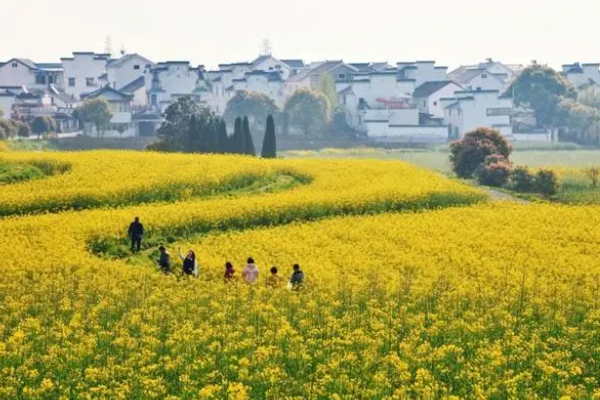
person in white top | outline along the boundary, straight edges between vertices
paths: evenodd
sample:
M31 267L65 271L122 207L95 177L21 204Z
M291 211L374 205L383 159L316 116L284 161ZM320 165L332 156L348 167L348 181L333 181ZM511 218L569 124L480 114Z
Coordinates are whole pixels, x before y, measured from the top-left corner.
M198 276L198 264L194 250L189 250L186 256L183 255L180 247L179 252L179 256L183 263L183 272L182 270L183 275L194 276L196 279Z
M251 285L255 285L258 281L259 275L259 271L258 267L255 263L255 262L252 258L248 258L246 267L244 268L242 272L242 276L245 282Z

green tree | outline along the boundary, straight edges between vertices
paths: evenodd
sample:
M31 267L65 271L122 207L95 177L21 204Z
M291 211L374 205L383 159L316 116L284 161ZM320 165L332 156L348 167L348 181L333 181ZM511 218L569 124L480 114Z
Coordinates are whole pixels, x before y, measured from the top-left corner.
M157 132L159 142L152 145L148 149L173 152L174 151L192 153L212 153L217 151L217 132L220 119L211 111L207 107L202 107L193 102L189 97L183 97L168 107L164 114L165 120Z
M504 157L508 161L509 157L513 150L512 146L500 132L494 129L484 128L479 128L465 134L463 139L452 143L450 159L455 173L462 178L471 178L479 166L483 164L488 156L497 155Z
M254 144L250 128L249 120L247 116L243 119L244 146L244 154L252 156L256 156L256 153Z
M274 119L270 114L267 119L266 125L266 129L263 144L261 155L262 158L277 158L277 150Z
M19 127L18 134L18 136L24 138L28 138L30 135L31 137L31 128L28 122L22 122Z
M297 90L286 102L285 110L289 115L289 121L290 127L294 127L302 131L306 138L320 134L325 132L329 112L328 108L329 104L326 97L320 93L316 93L307 88L303 88Z
M110 122L113 115L107 100L102 98L86 99L75 111L75 117L83 123L89 123L94 125L98 136L103 138L106 130Z
M572 99L563 99L560 104L557 112L563 128L562 136L569 140L582 144L595 145L600 144L600 111L597 109L580 102L575 101Z
M229 146L229 140L227 132L227 127L226 123L224 119L221 119L219 124L218 147L218 152L224 154L229 152L230 151Z
M37 135L37 138L40 139L42 135L49 132L51 128L49 121L46 117L41 116L37 116L32 120L31 125L31 129L34 134Z
M329 103L329 109L333 109L338 106L338 95L336 90L335 83L333 77L329 74L323 74L320 80L319 91L328 99Z
M339 106L332 111L332 117L330 123L330 130L332 134L337 135L348 135L353 133L354 131L348 122L348 116L346 111L343 107Z
M600 91L597 86L593 85L579 91L577 97L577 101L585 105L596 109L600 109Z
M512 86L516 106L525 106L530 108L534 111L537 121L538 126L550 129L554 135L554 130L562 124L558 117L558 110L560 102L562 98L576 98L575 88L560 74L548 66L534 63L525 69L517 78Z
M260 93L241 90L236 92L234 96L229 100L223 117L228 124L234 123L235 119L240 116L248 116L251 120L254 129L264 129L264 126L260 126L266 119L268 115L278 115L279 109L271 98L264 94Z
M246 148L244 131L243 130L243 124L242 119L243 118L239 117L235 119L234 129L234 133L230 141L230 151L235 154L244 154Z

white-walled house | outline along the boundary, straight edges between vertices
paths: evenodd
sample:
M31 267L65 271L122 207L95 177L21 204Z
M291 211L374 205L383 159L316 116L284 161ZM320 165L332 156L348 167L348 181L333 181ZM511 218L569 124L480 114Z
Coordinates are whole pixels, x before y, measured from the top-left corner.
M195 101L200 102L207 101L204 97L210 94L205 81L202 67L195 68L191 67L189 61L169 61L159 63L155 66L148 69L145 76L145 85L148 96L148 105L153 109L164 111L171 103L184 96L191 96Z
M308 68L304 61L300 59L285 59L280 61L284 63L293 71L291 75L295 75Z
M413 97L416 104L420 112L431 116L435 118L444 118L445 112L440 99L445 98L452 97L456 91L464 90L464 88L454 82L447 80L443 80L441 81L435 81L425 82L414 90Z
M113 115L108 129L105 133L105 136L110 137L130 137L136 135L135 129L135 125L133 122L131 104L134 96L114 89L107 85L100 89L91 93L83 95L83 99L89 99L102 98L107 100Z
M513 134L511 120L511 115L513 108L513 100L506 96L501 96L501 92L497 90L465 91L455 91L454 97L444 98L440 99L445 110L445 121L448 125L450 134L452 138L462 138L465 133L480 127L485 127L497 129L504 135L510 138Z
M65 92L78 100L84 95L96 91L102 87L102 83L100 77L106 73L106 68L110 58L109 54L97 54L93 52L73 52L73 57L69 57L61 59L64 70Z
M106 69L107 71L107 83L114 89L120 90L145 75L146 69L154 66L154 63L146 58L136 54L125 54L121 58L109 61Z
M310 87L317 90L321 84L323 76L327 75L331 76L334 82L352 82L354 75L359 73L358 69L350 65L343 62L343 60L336 60L330 61L319 62L311 64L308 74L310 81Z
M562 74L578 89L590 85L600 86L600 63L586 63L582 64L578 63L566 64L562 66Z
M285 80L295 73L294 71L289 65L282 61L277 59L271 55L261 55L251 63L253 71L276 72L280 75L281 79Z
M398 62L397 67L398 79L412 79L415 83L415 88L426 82L435 81L443 81L448 79L447 74L448 67L442 66L436 66L434 61L418 61L414 62Z
M474 91L478 90L483 91L495 90L503 92L508 88L509 82L505 74L492 74L487 69L478 67L461 70L459 74L454 72L449 74L450 79L465 88Z
M14 58L5 63L0 63L0 86L23 86L35 88L46 88L52 85L59 88L64 87L63 69L61 64L53 63L35 63L31 60L20 58Z
M448 74L450 79L456 82L461 83L473 73L468 71L485 70L487 74L492 75L504 82L510 83L524 68L524 66L520 64L505 64L494 60L489 57L486 61L472 65L464 65L459 67ZM468 75L466 77L461 79L462 74ZM483 86L482 89L486 90Z
M253 71L248 73L241 79L233 79L233 85L234 91L238 91L243 90L251 92L255 92L264 94L273 100L279 107L283 107L284 103L286 99L286 95L282 78L278 72Z
M354 76L352 82L336 82L336 88L338 92L339 102L346 110L349 116L350 124L356 127L361 125L359 109L378 109L399 106L399 104L409 102L412 94L415 88L415 79L398 79L397 74L394 70L390 72L373 72L366 74L359 74Z

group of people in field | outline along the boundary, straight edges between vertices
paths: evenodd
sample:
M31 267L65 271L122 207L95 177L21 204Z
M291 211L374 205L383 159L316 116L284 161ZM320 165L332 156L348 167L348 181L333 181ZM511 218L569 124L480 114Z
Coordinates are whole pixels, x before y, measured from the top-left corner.
M189 249L185 255L179 248L178 255L182 263L181 275L198 278L199 274L198 260L194 251ZM131 241L131 251L135 253L140 251L144 234L144 227L137 216L134 220L129 226L128 235ZM241 272L241 277L244 282L250 285L255 285L259 284L259 279L260 271L253 258L248 258L246 265ZM160 270L165 274L173 273L171 255L165 246L159 246L159 252L158 265ZM298 289L304 284L304 273L298 264L294 264L292 274L288 282L288 286L293 289ZM266 285L273 288L283 286L285 279L279 275L279 271L277 267L273 266L270 270L270 274L266 280ZM238 276L232 262L225 262L224 280L227 284L238 280Z

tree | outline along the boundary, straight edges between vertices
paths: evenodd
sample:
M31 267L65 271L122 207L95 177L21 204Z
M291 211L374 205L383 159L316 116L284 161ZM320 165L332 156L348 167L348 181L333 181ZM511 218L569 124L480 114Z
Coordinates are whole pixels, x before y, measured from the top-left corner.
M600 144L600 110L597 109L572 99L563 99L560 103L557 112L557 117L563 130L562 135L569 140L583 144L587 144L591 145Z
M485 158L484 163L479 166L476 171L476 175L479 183L486 186L500 187L506 184L509 179L511 171L511 163L503 156L498 154L494 154Z
M548 128L554 131L557 127L561 125L557 118L558 114L557 112L561 98L576 98L576 93L572 85L560 74L548 66L533 63L522 72L515 81L512 86L516 106L525 106L530 108L534 111L539 127Z
M175 151L193 153L213 153L218 151L218 131L220 120L216 115L206 107L202 107L193 102L189 97L183 97L168 107L164 114L165 120L156 133L159 138L159 142L151 146L150 149L171 152Z
M244 154L252 156L256 156L256 153L254 144L250 128L248 117L244 117L243 123L244 145Z
M230 151L235 154L244 154L246 148L245 141L245 136L243 130L243 125L242 118L238 117L235 121L234 129L234 133L231 139L230 147Z
M47 118L42 116L37 116L32 120L31 125L31 129L33 133L37 135L38 139L40 139L43 134L49 132L51 128L49 122Z
M320 134L324 132L326 127L328 116L328 102L325 96L319 93L315 93L309 89L303 88L297 90L286 102L285 110L289 115L289 122L290 126L301 130L307 139L311 135Z
M330 109L334 109L338 104L338 96L334 80L332 76L328 74L323 74L320 81L319 90L328 100Z
M98 136L104 137L104 133L110 123L112 116L113 115L107 100L102 98L86 99L75 111L75 117L83 123L89 123L94 125Z
M247 116L252 120L252 124L255 129L264 129L264 127L259 124L266 120L268 115L276 115L279 113L279 109L271 98L264 94L260 93L241 90L236 92L234 96L229 100L223 117L229 124L233 123L237 117L243 116Z
M18 134L18 136L24 138L28 138L30 135L31 137L31 129L30 125L26 122L22 122L19 127Z
M339 106L332 111L332 116L330 124L330 130L333 134L338 135L346 135L350 134L354 131L348 122L348 116L346 111L343 107Z
M230 151L229 144L229 140L227 132L227 128L226 123L224 119L221 119L219 123L218 148L218 152L224 154L229 152Z
M596 109L600 109L600 91L597 86L593 85L581 90L580 90L577 96L577 101L585 105Z
M496 154L503 156L507 161L513 149L504 136L497 130L486 128L479 128L475 130L467 133L462 140L456 141L451 144L451 151L450 160L453 165L454 172L461 178L471 178L478 167L485 162L486 157Z
M276 140L274 119L270 114L267 119L266 125L266 129L263 144L261 155L262 158L277 158L276 149Z
M2 108L0 105L0 118L1 120L4 115L4 113Z

